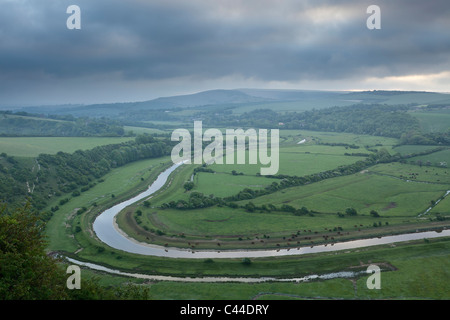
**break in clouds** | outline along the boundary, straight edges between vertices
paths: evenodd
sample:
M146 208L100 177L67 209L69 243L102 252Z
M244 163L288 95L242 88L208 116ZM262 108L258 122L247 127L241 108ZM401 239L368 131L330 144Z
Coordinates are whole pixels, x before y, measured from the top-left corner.
M114 95L117 100L140 100L162 86L174 94L205 83L213 87L203 89L261 85L274 83L297 84L312 82L318 85L315 89L330 89L319 84L333 82L342 88L351 89L367 79L441 74L450 71L450 3L446 0L429 1L407 0L392 1L382 0L359 1L243 0L161 0L145 1L93 0L61 1L57 0L27 1L0 0L0 105L40 102L94 102L106 100L105 95L123 94L123 99ZM81 9L81 30L66 29L67 6L77 4ZM381 7L381 30L367 30L367 6L375 4Z

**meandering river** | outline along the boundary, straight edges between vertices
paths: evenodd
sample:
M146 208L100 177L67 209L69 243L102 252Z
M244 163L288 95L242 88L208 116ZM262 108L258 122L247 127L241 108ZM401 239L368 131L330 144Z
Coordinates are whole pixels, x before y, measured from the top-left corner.
M286 249L234 250L197 250L167 247L159 246L141 242L131 238L124 233L117 225L115 221L116 215L122 210L128 206L153 194L164 186L173 171L184 163L177 163L162 172L149 188L142 193L130 199L116 205L106 210L95 219L93 226L94 231L99 239L106 244L116 249L137 254L163 257L176 258L241 258L245 257L252 258L302 254L326 252L351 249L398 242L446 236L450 236L450 230L446 229L439 232L432 231L411 233L377 238L338 242L333 244L302 247Z

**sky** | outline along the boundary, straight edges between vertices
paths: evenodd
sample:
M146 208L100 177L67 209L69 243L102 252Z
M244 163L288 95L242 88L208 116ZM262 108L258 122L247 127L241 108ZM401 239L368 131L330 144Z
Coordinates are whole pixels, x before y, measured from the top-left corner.
M18 106L64 104L80 104L143 101L160 97L193 93L206 90L245 88L318 90L406 90L450 92L450 1L444 0L164 0L0 0L0 106ZM70 4L80 7L81 29L68 29L66 23L72 14L66 12ZM371 4L380 7L380 29L369 29L366 22L373 14L366 11Z

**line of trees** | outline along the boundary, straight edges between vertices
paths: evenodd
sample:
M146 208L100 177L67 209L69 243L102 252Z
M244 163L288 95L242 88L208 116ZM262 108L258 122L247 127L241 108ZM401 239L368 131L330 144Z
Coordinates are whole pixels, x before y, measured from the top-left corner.
M406 112L411 108L405 105L396 105L398 106L375 104L370 105L362 104L356 104L349 106L332 107L316 110L315 109L302 112L294 112L278 113L270 109L258 109L239 115L231 113L227 110L221 112L216 110L216 113L203 112L196 115L209 125L229 125L249 127L270 128L297 129L336 132L343 132L400 138L404 132L413 131L421 132L418 120Z
M77 118L69 117L64 120L50 120L46 118L33 116L28 114L14 114L6 112L0 112L0 136L37 136L48 137L52 136L65 137L118 137L126 135L122 124L117 121L104 118Z

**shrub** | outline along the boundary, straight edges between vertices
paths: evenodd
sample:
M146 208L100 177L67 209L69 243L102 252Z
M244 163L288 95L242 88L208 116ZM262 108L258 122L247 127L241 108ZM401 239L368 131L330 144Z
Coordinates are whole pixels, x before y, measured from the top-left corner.
M373 210L371 210L370 213L371 216L374 217L380 217L380 216L377 211Z

